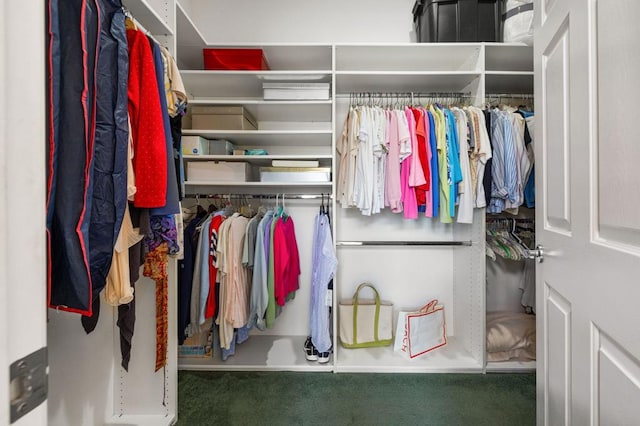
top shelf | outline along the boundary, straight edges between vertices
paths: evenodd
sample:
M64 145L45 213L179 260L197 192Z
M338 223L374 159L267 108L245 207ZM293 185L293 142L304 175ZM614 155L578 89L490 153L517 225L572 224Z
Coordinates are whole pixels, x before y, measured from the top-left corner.
M332 70L332 46L324 44L263 44L257 45L235 44L215 45L200 44L197 39L192 33L190 38L181 40L179 34L178 41L178 58L183 68L198 70L204 69L202 48L219 48L262 49L272 71L291 71ZM189 31L185 30L185 37L189 37Z
M336 45L336 71L469 71L469 72L481 70L480 62L481 44L434 44L415 43L411 44L369 45Z

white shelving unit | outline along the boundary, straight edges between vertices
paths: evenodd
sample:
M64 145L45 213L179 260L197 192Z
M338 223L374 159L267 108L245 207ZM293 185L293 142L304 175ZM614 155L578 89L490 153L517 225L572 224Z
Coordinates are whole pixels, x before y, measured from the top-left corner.
M273 159L274 160L318 160L320 167L330 167L332 162L332 155L248 155L187 155L183 157L185 161L224 161L233 162L244 161L256 166L270 166Z
M532 48L516 44L488 43L485 46L485 93L489 94L494 93L502 94L507 93L528 94L533 93L533 59Z
M272 101L263 99L262 82L284 81L301 82L332 82L332 47L328 45L307 44L303 45L285 44L257 46L207 46L214 47L262 48L271 70L261 71L212 71L197 69L180 71L185 85L190 95L190 105L220 106L242 106L258 120L258 130L229 130L183 129L183 135L196 135L209 139L227 139L240 148L250 149L255 148L266 149L268 156L204 156L199 158L187 157L186 161L197 161L207 159L215 161L246 161L255 168L270 165L271 159L305 159L320 160L322 167L333 167L332 143L333 137L332 100L300 100ZM288 190L297 193L330 193L332 182L312 183L301 182L281 183L247 182L196 182L186 181L187 194L199 194L220 192L227 193L232 192L245 194L282 193ZM195 58L183 57L183 62L196 64Z
M330 146L332 133L331 130L194 130L184 129L182 135L198 135L208 139L227 139L239 146L281 146L294 148L297 146Z
M485 294L484 211L476 210L473 225L445 225L433 220L409 221L388 212L375 217L363 217L355 210L335 209L336 241L358 241L371 239L371 231L375 230L376 240L404 240L473 241L470 247L391 248L342 246L338 248L340 263L336 284L334 306L341 298L349 298L359 282L370 280L376 284L384 297L393 301L397 310L412 308L432 297L438 297L446 307L449 342L446 347L418 359L409 361L395 354L391 347L354 350L341 348L336 337L332 365L320 367L306 362L301 351L302 338L300 334L281 330L273 336L256 335L252 348L225 363L219 359L181 359L179 368L192 369L275 370L357 372L485 372ZM473 104L482 105L486 93L531 93L528 79L533 73L527 68L532 52L527 46L477 43L461 44L333 45L332 62L320 64L316 62L290 64L286 70L277 68L266 75L291 75L297 78L320 73L317 69L332 69L320 78L332 81L332 100L319 102L271 102L260 99L259 82L262 72L219 72L189 71L185 74L196 105L243 105L258 118L260 130L230 132L185 130L185 134L232 139L241 144L256 144L259 140L279 153L263 158L238 158L231 161L247 160L257 166L268 162L270 157L284 158L319 159L324 166L334 165L333 152L353 92L459 92L470 93ZM258 193L262 190L276 192L295 189L297 185L244 183L218 184L233 192ZM309 131L291 130L292 126L303 127L310 122L330 123L332 131ZM284 52L298 52L299 46L272 46L270 50L280 52L278 57L284 64ZM301 134L318 136L316 147L305 145L298 139ZM188 161L229 159L229 156L204 156L199 158L187 157ZM206 189L203 182L188 182L189 191ZM316 152L299 152L303 149L323 150L330 147L332 151L321 156ZM245 83L239 94L235 90L241 79ZM321 191L331 191L334 185L328 183ZM300 315L305 321L308 314L305 309ZM385 260L371 264L370 258ZM415 265L420 265L424 273L420 274ZM265 361L265 352L274 356ZM217 87L225 87L222 97ZM293 123L286 121L288 117L296 117ZM292 353L279 351L286 346ZM333 141L326 140L324 136L333 136ZM276 130L263 130L265 125Z
M179 54L181 61L196 68L182 71L184 84L190 94L190 104L210 106L219 105L243 106L258 122L258 130L215 130L183 129L183 135L198 135L208 139L226 139L244 149L259 148L267 150L268 155L254 156L231 156L227 155L187 156L184 161L246 161L254 168L254 180L257 180L257 168L271 165L271 160L318 160L321 167L333 167L333 100L301 100L279 101L263 100L262 82L288 81L297 82L333 82L332 46L312 44L252 45L207 46L214 47L262 48L270 66L270 71L202 71L202 46L197 55L189 50ZM300 288L294 300L287 302L274 327L263 332L253 330L248 341L236 346L236 353L226 361L222 360L219 353L215 353L213 358L198 358L184 357L179 359L179 368L197 370L240 370L334 371L333 363L322 364L307 362L304 356L303 346L308 330L311 258L313 219L317 211L318 202L313 200L286 201L290 217L294 218L301 262ZM243 194L259 196L263 194L329 194L333 192L333 182L209 182L187 181L185 185L187 194Z

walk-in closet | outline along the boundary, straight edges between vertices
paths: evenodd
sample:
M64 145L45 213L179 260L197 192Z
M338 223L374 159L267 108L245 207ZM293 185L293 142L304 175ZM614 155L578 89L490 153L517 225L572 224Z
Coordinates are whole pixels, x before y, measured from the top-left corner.
M501 374L536 373L538 424L615 424L627 424L638 415L640 352L635 301L640 295L629 279L638 266L637 178L630 100L640 96L635 79L640 63L629 42L638 38L635 1L437 0L295 2L291 0L29 0L46 17L24 16L43 27L19 53L6 41L7 55L0 55L0 74L19 84L3 92L0 115L9 117L6 138L21 139L11 122L24 129L25 156L38 159L23 170L13 143L0 151L8 208L1 208L0 266L8 283L28 279L27 295L0 291L5 300L16 300L0 333L12 349L0 359L10 363L11 412L0 420L19 419L33 407L51 425L172 425L178 421L178 372L290 372L315 374L386 373L418 378L435 373ZM433 314L440 322L423 337L436 340L412 354L412 319ZM31 67L28 50L41 50L43 85L32 85L6 58L11 54L20 68ZM34 315L19 328L13 325L30 297L46 302L46 319ZM16 220L36 222L35 215L19 213L24 209L42 211L30 245L16 236ZM25 113L33 110L34 129L14 112L18 85L24 89ZM19 19L15 5L0 5L10 31ZM631 397L622 405L610 397L618 388ZM374 311L370 328L356 324ZM43 139L44 146L26 145L31 139ZM372 342L356 340L371 331ZM46 416L36 408L46 399Z

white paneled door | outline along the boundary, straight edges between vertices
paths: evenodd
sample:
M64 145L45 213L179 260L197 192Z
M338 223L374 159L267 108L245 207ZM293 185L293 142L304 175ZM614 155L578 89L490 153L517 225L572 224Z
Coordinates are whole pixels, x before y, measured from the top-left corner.
M640 425L640 146L637 103L640 99L640 29L637 20L640 15L640 2L636 0L536 0L537 29L535 38L536 168L538 243L544 246L544 261L537 268L538 344L538 425Z

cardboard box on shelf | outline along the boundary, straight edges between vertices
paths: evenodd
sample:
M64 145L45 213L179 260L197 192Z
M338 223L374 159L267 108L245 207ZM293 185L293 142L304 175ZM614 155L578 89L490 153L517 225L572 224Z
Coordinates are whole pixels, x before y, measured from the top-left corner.
M220 182L246 182L251 180L251 168L249 163L245 162L200 161L196 162L191 162L187 163L187 181Z
M191 111L192 119L192 128L203 130L258 130L258 121L242 106L203 106L197 105L192 107Z

